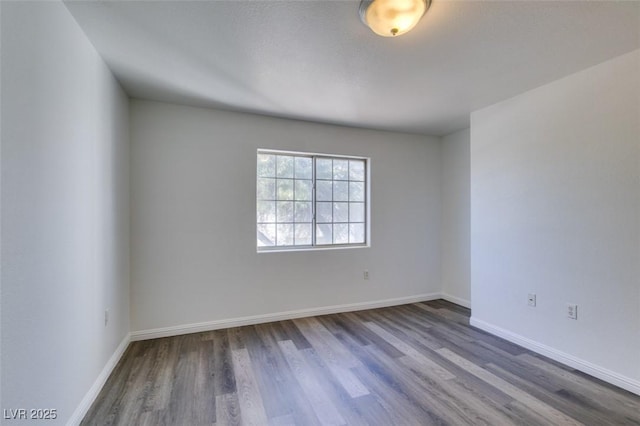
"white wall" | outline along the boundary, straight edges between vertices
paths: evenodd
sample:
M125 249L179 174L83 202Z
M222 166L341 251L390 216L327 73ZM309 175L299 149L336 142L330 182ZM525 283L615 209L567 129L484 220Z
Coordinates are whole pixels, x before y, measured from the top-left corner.
M134 100L132 104L132 330L137 331L294 310L423 295L440 292L440 190L439 139L300 122L250 115ZM370 248L300 252L256 253L255 229L256 153L257 148L267 148L371 157L372 244ZM370 271L370 281L362 280L365 268Z
M635 51L484 109L474 112L471 117L471 243L472 309L474 323L520 341L640 393L640 51ZM578 321L566 319L567 302L578 304ZM537 293L538 307L527 306L527 293Z
M70 419L129 330L128 177L128 99L63 4L58 2L1 2L2 71L1 244L2 409L47 408L59 410L57 421L40 421L50 424L64 424ZM104 309L110 309L111 322L104 327Z
M442 241L441 245L442 255L442 287L443 297L455 303L465 306L470 308L470 158L470 129L463 129L442 138L441 160L442 198Z

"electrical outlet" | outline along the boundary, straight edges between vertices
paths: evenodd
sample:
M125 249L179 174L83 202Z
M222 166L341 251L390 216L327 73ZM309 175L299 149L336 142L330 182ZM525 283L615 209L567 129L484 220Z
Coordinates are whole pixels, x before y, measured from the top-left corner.
M109 317L109 311L107 308L104 312L104 326L106 327L108 325Z
M531 293L529 294L528 295L528 305L532 307L535 307L536 305L536 294Z
M578 306L575 304L567 304L567 317L574 320L577 320L577 312Z
M369 280L369 272L368 270L364 270L363 273L363 279L365 280Z

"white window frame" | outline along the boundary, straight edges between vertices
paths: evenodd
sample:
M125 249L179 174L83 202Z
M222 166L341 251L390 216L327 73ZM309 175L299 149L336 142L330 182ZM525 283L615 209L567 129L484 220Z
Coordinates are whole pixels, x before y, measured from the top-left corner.
M310 152L290 151L267 149L257 149L256 156L256 166L259 154L266 154L305 157L312 158L312 220L311 224L312 234L312 245L268 246L258 246L256 238L256 248L258 253L267 253L297 251L307 251L364 248L371 247L371 208L370 181L371 159L367 157ZM364 161L364 182L365 186L364 203L365 214L364 221L364 243L320 244L319 246L316 241L316 181L316 160L320 158L344 160L360 160ZM254 211L257 213L258 190L257 185L259 177L255 168L256 172L254 181L256 188L254 200ZM258 229L258 220L256 215L254 222L255 227L254 230L257 237Z

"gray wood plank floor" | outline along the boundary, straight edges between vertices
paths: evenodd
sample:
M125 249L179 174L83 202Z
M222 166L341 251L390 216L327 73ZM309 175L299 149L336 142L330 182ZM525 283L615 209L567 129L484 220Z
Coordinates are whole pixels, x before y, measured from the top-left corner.
M438 300L387 308L269 323L132 343L121 360L83 421L84 425L442 425L640 425L640 397L632 394L469 326L469 310L450 303Z

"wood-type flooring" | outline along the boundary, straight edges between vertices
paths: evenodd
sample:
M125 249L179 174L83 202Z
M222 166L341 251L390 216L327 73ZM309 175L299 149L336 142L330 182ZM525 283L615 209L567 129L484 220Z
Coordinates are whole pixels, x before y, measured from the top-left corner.
M640 425L640 397L469 326L469 310L441 300L393 307L275 322L131 343L83 421L83 425L305 425Z

